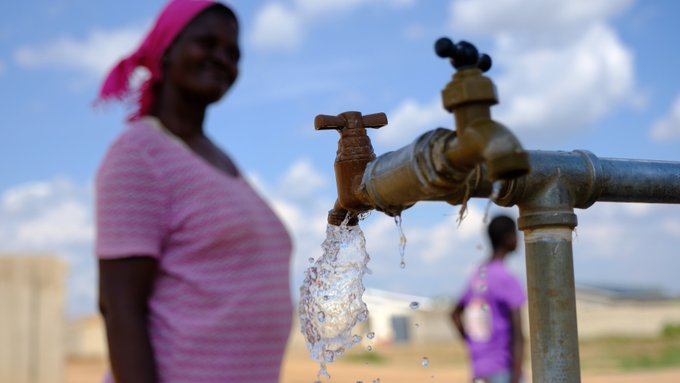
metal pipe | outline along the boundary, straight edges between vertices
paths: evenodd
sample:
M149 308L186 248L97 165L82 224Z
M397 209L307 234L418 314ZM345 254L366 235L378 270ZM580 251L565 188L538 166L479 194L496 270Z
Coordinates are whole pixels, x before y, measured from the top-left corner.
M532 369L533 382L568 383L580 383L580 370L572 248L572 229L568 226L545 226L533 229L524 226L525 240L527 278Z
M597 201L657 203L680 203L680 162L676 162L623 159L599 158L589 151L579 150L570 152L554 151L542 151L528 150L531 174L507 182L496 202L502 206L520 205L533 199L539 199L535 203L544 205L549 204L585 209ZM556 199L555 193L560 193Z
M428 200L446 200L448 196L462 192L465 180L470 171L462 171L449 165L445 150L449 142L456 140L456 133L448 129L440 128L426 133L417 138L414 142L396 151L383 154L367 165L362 179L360 191L363 195L362 199L367 200L375 209L392 216L398 215L402 211L419 201Z
M599 201L620 202L674 203L680 203L680 164L676 162L641 160L611 159L601 159L602 183Z

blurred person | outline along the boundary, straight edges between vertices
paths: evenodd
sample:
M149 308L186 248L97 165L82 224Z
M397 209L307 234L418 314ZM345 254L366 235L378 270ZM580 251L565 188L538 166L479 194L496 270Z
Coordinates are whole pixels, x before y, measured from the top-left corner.
M522 369L524 352L524 339L521 318L521 309L527 298L526 294L518 279L510 273L505 264L505 260L517 248L517 232L514 220L509 217L501 215L493 218L486 229L492 246L492 252L488 261L478 266L470 279L466 289L451 314L452 321L466 343L472 364L474 383L518 383L523 381Z
M105 380L118 383L181 383L277 382L292 320L292 306L289 286L290 238L281 221L247 181L235 163L203 132L207 107L219 101L237 80L240 54L238 39L239 27L236 14L223 3L206 0L172 0L162 10L152 29L135 52L118 63L105 80L98 101L132 100L135 107L126 128L110 147L97 173L96 186L96 207L97 223L96 254L99 260L99 295L100 309L106 325L111 373ZM130 78L139 66L148 69L149 77L140 87L132 89Z

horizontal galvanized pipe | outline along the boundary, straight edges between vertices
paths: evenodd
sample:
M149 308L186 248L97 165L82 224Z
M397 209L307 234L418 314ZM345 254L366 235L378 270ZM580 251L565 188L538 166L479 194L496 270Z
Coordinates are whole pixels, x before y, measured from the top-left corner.
M557 203L563 207L587 208L597 201L659 203L680 204L680 162L603 158L599 158L590 152L581 150L573 152L528 150L531 174L509 181L500 181L503 185L500 196L494 201L501 206L511 206L530 202L536 205ZM390 215L394 215L420 201L440 200L456 204L462 203L466 197L488 197L493 186L486 176L486 167L482 165L466 174L447 162L444 144L452 139L453 132L445 129L436 129L423 135L411 144L396 151L383 154L368 164L362 180L361 189L365 197L374 208ZM542 190L561 193L558 199L553 195L543 195ZM555 184L562 185L555 189Z
M599 158L590 152L581 150L569 152L531 150L529 156L532 172L528 175L508 182L503 189L502 194L497 200L498 205L509 206L524 204L540 206L557 205L564 207L587 208L597 201L622 202L661 203L680 204L680 162L658 161L626 159ZM557 198L554 193L561 194Z
M676 162L641 160L613 159L604 158L600 160L602 173L601 190L597 201L624 202L668 203L673 204L680 203L680 163Z

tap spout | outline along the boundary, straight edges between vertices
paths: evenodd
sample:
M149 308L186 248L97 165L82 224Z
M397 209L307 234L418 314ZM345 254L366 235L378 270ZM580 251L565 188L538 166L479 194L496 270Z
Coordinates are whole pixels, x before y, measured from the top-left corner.
M349 226L356 226L358 223L358 214L355 212L349 211L341 206L341 205L337 199L333 208L329 210L327 220L329 224L336 226L340 226L344 223Z
M461 169L471 169L481 162L485 163L487 167L487 176L491 181L513 179L527 174L530 168L528 155L515 135L503 125L491 119L486 112L479 110L485 108L478 106L467 106L466 108L476 109L480 112L475 119L458 123L458 133L455 140L450 140L446 149L446 157L451 164ZM463 120L467 119L459 117L464 111L457 111L456 120Z

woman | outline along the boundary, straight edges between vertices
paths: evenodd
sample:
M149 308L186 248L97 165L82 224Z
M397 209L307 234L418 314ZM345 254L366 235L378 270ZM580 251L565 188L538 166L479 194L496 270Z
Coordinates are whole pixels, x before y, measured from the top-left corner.
M118 383L157 382L209 383L244 382L277 382L292 318L289 282L290 239L279 219L249 185L231 159L204 134L203 126L207 107L221 99L237 79L239 58L238 23L233 12L223 4L202 0L173 0L161 13L152 30L137 51L116 66L105 82L100 95L101 100L123 100L135 95L127 85L136 67L146 67L151 76L141 88L136 110L130 118L128 129L113 143L97 174L97 235L96 252L99 259L99 278L100 308L105 320L112 373L108 380Z

